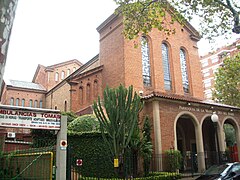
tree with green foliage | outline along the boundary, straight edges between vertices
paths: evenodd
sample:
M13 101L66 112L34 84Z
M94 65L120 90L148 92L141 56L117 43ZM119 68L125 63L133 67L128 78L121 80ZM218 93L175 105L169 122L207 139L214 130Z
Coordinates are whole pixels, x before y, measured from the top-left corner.
M218 102L234 106L236 106L240 107L240 57L240 53L239 53L235 55L235 56L227 58L223 61L223 65L219 68L217 73L215 74L216 78L213 93L213 99Z
M196 0L114 0L119 7L115 13L121 13L123 16L124 34L127 39L133 39L137 37L141 33L147 34L154 28L164 32L169 35L169 34L176 33L172 25L177 21L183 25L186 25L186 20L190 21L194 18L198 18L201 32L201 34L205 36L210 39L217 36L225 34L231 30L235 33L240 34L240 23L239 19L240 11L240 4L239 0L206 0L202 1ZM171 14L171 18L169 21L167 18L167 12Z
M142 131L143 137L142 141L141 152L143 159L143 161L144 175L147 176L149 175L150 167L151 157L152 159L153 148L151 136L151 128L149 116L146 116L144 120L144 123Z
M117 89L107 87L104 91L102 102L99 96L98 101L93 103L93 108L96 116L100 124L100 129L102 133L103 138L105 142L108 146L111 152L113 157L119 159L120 168L123 163L122 160L131 140L133 136L134 131L136 128L138 119L138 115L142 108L143 104L139 96L136 92L133 92L133 86L130 86L128 89L121 85Z
M71 123L72 121L78 117L74 112L62 112L61 115L67 116L67 124Z
M96 131L100 131L100 125L95 115L91 114L88 114L81 116L73 120L68 126L68 131L79 132L87 132Z

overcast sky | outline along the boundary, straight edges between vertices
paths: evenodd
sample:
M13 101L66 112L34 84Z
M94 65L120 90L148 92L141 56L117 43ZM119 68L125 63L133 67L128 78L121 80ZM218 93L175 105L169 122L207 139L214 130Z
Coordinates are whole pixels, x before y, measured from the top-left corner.
M99 25L113 13L116 6L113 0L19 0L10 40L5 70L4 79L11 79L27 81L31 82L38 64L41 64L47 66L73 59L78 59L83 64L99 53L99 35L96 29ZM200 54L206 53L206 51L210 51L210 47L206 45L206 42L201 41L199 45Z

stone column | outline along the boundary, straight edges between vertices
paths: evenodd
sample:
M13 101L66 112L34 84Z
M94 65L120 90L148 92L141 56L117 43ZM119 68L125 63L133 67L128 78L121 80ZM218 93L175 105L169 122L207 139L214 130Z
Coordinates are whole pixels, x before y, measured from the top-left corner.
M236 141L237 143L238 155L238 162L240 159L240 138L239 125L236 130L235 128Z
M159 102L155 100L155 101L151 102L153 103L153 121L154 133L154 137L155 143L154 141L155 147L155 156L156 170L158 171L162 171L162 149L161 134L160 119Z
M195 125L195 130L196 142L197 150L198 166L198 172L202 173L203 172L205 171L205 157L203 143L203 139L201 126L198 124L199 125Z

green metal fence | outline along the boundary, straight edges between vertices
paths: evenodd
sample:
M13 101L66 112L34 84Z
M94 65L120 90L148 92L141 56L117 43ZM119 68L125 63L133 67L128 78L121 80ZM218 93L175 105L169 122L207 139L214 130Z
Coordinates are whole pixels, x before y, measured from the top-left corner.
M46 180L54 180L55 178L55 164L56 150L55 146L56 142L55 140L51 142L50 142L40 145L35 146L35 148L31 147L27 149L21 150L16 150L8 152L0 152L0 180L39 180L37 179Z

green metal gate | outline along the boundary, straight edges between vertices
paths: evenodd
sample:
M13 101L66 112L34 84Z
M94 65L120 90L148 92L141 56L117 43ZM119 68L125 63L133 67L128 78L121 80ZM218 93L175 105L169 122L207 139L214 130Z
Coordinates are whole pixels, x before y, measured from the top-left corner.
M0 158L0 179L3 180L32 180L30 179L39 180L51 180L55 179L55 151L55 145L50 147L32 148L30 149L15 151L5 153L1 153Z

